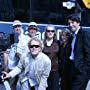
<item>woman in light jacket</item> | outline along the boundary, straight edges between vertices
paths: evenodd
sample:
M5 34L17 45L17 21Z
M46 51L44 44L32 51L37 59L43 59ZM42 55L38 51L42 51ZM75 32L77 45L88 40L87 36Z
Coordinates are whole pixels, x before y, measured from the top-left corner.
M12 77L10 78L12 78L21 73L22 71L22 76L20 76L19 80L21 84L21 90L31 90L32 86L33 88L34 86L35 90L46 90L47 84L47 79L49 75L51 68L51 61L48 56L43 53L42 52L42 46L43 46L41 41L38 39L34 37L35 38L32 38L28 44L29 50L30 48L30 53L29 53L26 55L21 57L21 60L20 60L18 65L10 72L9 73L3 72L7 75L4 77L4 79Z

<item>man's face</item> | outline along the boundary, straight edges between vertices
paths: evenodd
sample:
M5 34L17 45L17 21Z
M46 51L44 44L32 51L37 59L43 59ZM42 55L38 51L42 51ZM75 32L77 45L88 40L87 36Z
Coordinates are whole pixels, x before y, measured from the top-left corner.
M28 29L29 34L31 37L35 36L35 35L37 31L38 30L31 28L33 29Z
M19 25L14 26L13 28L15 32L16 33L20 34L21 32L21 26Z
M41 50L40 45L41 44L37 41L33 40L32 42L31 40L30 51L32 55L33 56L37 56Z
M74 32L80 27L80 23L75 21L73 21L69 19L68 22L69 26L71 31Z

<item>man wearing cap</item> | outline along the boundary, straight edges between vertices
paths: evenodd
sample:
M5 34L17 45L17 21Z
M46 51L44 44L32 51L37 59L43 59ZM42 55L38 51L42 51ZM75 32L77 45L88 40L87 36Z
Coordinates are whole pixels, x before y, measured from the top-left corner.
M19 35L17 37L18 40L14 41L14 44L11 45L12 46L5 51L5 53L4 53L4 64L5 64L5 70L7 71L8 68L7 68L7 66L10 66L10 68L9 69L11 69L12 68L12 66L15 66L14 63L16 63L16 61L15 60L10 59L11 62L8 62L8 59L9 57L12 57L12 55L11 54L13 54L13 57L14 57L14 54L16 54L16 49L17 49L17 43L19 43L17 41L21 40L22 42L21 37L24 37L23 31L24 32L22 28L22 23L19 20L16 20L13 22L13 25L12 25L14 30L15 35L17 33ZM15 51L12 52L11 54L10 53L12 50L14 48ZM13 65L11 65L11 62L13 61ZM10 54L10 55L9 55ZM10 65L9 64L10 64Z
M24 35L24 30L22 29L22 23L19 20L14 20L14 22L13 22L13 29L16 36L15 39L16 41L15 42L19 41L20 39L22 39L22 37L25 37L23 36ZM17 39L17 40L16 39Z
M38 31L37 24L34 22L32 22L28 24L28 28L29 36L32 37L36 36L37 29Z
M24 36L23 32L24 32L22 28L22 23L18 20L14 20L13 25L12 24L14 32L16 37L15 36L14 44L12 44L10 48L7 49L4 53L4 71L6 71L7 72L12 70L17 64L19 60L20 55L21 54L17 53L17 46L18 48L17 44L18 42L24 40L22 39ZM16 77L12 80L10 80L11 89L14 90L16 90L16 85L18 78Z

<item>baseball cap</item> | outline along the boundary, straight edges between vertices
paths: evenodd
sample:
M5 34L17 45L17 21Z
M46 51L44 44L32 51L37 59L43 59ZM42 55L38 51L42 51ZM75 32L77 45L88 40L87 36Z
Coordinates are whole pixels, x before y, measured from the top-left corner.
M13 26L20 25L21 27L22 23L18 20L16 20L13 22Z
M37 30L38 28L37 27L37 23L35 22L30 22L28 25L28 29L33 29Z

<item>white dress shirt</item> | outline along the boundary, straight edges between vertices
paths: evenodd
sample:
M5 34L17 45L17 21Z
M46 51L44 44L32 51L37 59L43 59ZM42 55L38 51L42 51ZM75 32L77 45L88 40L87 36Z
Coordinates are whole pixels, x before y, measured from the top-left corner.
M74 49L76 38L76 36L80 28L77 28L79 29L75 31L74 37L71 44L72 49L71 54L69 58L71 59L69 60L74 60Z

